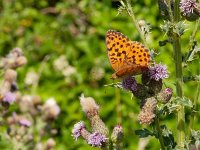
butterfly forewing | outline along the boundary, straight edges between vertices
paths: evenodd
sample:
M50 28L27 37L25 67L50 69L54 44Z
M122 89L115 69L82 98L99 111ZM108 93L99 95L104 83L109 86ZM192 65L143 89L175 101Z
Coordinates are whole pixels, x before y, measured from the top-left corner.
M128 52L126 61L131 63L136 64L140 66L148 66L150 60L150 56L148 51L149 50L145 48L141 43L134 41L132 41L130 51Z
M117 32L113 30L109 30L107 33L106 37L106 41L107 51L108 57L111 65L114 70L117 71L122 67L123 67L126 57L127 53L131 48L131 41L125 36L119 32Z

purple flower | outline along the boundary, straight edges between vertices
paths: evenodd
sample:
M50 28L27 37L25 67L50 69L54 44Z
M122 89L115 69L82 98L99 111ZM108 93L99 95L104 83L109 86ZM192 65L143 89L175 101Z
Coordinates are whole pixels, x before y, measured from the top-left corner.
M85 129L85 125L83 121L81 121L75 124L73 129L72 130L72 136L73 136L76 141L80 135L81 137L81 131L84 127Z
M193 13L193 11L196 6L196 2L193 0L181 0L180 4L180 8L182 11L184 16L189 15L192 13Z
M100 146L104 143L105 143L108 138L106 138L106 136L97 132L93 133L88 137L88 144L92 144L90 145L95 146L97 147Z
M165 90L166 94L171 95L172 95L172 89L170 88L166 88Z
M161 79L168 78L169 75L168 74L166 65L157 64L156 63L154 67L150 67L149 70L149 75L151 79L156 79L154 80L159 81Z
M9 103L10 104L15 101L15 95L13 93L9 92L7 92L4 96L2 101L5 102Z
M135 91L137 87L137 83L134 77L130 76L126 76L128 77L123 78L122 85L123 88L127 90Z
M31 126L31 122L29 120L25 119L21 119L20 121L19 119L19 123L21 126L30 127Z

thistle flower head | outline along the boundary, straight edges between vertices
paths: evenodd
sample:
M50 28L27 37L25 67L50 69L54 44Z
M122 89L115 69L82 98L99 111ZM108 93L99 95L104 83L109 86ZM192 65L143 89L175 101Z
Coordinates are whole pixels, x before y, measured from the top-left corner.
M180 8L182 11L184 16L188 16L192 14L196 6L196 2L193 0L181 0L180 4Z
M15 100L15 95L13 93L9 92L5 93L5 95L3 97L2 101L5 102L9 103L10 104L14 102Z
M49 138L46 143L47 150L48 149L53 149L55 147L56 143L54 139L53 138Z
M142 105L141 111L140 112L138 116L138 121L139 119L140 124L150 124L154 121L155 115L155 111L157 103L156 99L153 97L149 97L151 98L148 98L143 101L141 101Z
M14 48L13 48L10 53L16 56L17 57L22 56L22 49L18 47Z
M58 104L57 104L55 99L53 98L49 98L45 103L42 108L43 113L43 117L46 119L53 119L57 118L57 117L60 113L60 108Z
M85 128L85 125L83 121L81 121L75 124L73 129L72 130L72 136L73 136L75 140L79 139L77 138L81 136L81 130Z
M26 127L30 127L32 123L28 120L26 119L20 119L19 122L20 125Z
M109 138L106 138L106 136L97 132L95 132L91 134L88 138L88 144L89 144L96 147L102 146L107 140Z
M16 81L17 73L15 70L11 69L7 69L4 76L5 80L9 82L10 83L12 83Z
M156 64L155 65L155 66L149 68L149 74L150 78L156 80L157 81L161 79L168 78L169 75L168 74L166 65Z
M123 78L122 85L123 88L127 90L134 91L136 90L137 86L137 84L135 78L131 76L126 76L128 77Z
M148 125L152 123L154 121L155 115L154 113L149 113L141 111L138 116L138 120L140 124L143 124Z

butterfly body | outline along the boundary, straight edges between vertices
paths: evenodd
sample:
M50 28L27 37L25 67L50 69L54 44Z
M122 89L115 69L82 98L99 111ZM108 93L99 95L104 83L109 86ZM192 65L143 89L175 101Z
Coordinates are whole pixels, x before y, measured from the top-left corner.
M129 40L128 37L127 37L121 33L113 30L108 30L107 34L106 35L106 44L108 57L111 65L115 72L115 73L112 74L112 78L114 79L128 75L135 75L140 74L147 69L150 61L150 55L148 51L141 43L134 41Z
M127 75L136 75L140 74L149 68L147 67L142 67L138 65L134 64L127 64L122 67L124 68L121 68L117 71L114 73L113 73L111 78L113 79L117 79L117 78L126 76Z

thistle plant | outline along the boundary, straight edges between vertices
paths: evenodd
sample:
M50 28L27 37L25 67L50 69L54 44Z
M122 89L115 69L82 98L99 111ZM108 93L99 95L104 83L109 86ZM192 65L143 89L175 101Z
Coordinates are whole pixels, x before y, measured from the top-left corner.
M146 37L150 35L151 28L145 22L145 18L141 21L137 20L133 11L130 0L126 0L124 1L120 1L121 5L118 14L127 13L131 18L135 27L139 34L143 44L150 50L153 63L148 66L148 68L139 75L140 80L131 74L122 77L121 82L110 84L119 89L131 92L136 99L140 101L140 111L138 115L138 122L143 125L152 126L153 130L143 129L134 130L136 134L141 138L152 136L159 140L161 150L170 149L199 149L200 136L199 131L194 129L194 119L198 112L197 108L200 92L200 68L198 67L198 74L193 74L192 77L187 77L184 73L184 68L189 68L191 62L197 60L197 66L200 65L199 56L200 48L196 39L197 32L199 31L200 17L200 3L194 0L158 0L158 10L163 18L163 23L161 26L163 36L167 39L163 41L159 41L159 46L165 46L170 43L173 50L173 60L175 65L169 67L174 67L175 74L171 74L167 68L170 66L163 65L165 62L156 62L156 55L162 55L162 53L158 54L152 48L152 51ZM105 149L123 149L122 139L123 135L122 126L116 126L111 135L111 139L109 142L109 134L108 129L101 119L98 113L99 107L91 98L85 98L86 99L91 99L86 103L81 102L82 108L90 122L92 131L87 130L84 122L80 122L75 125L72 131L72 135L76 139L81 136L85 139L88 144ZM160 118L170 114L175 114L177 118L176 128L176 132L172 132L165 124L164 126L160 120ZM186 48L181 45L181 40L186 31L186 21L195 22L195 26L191 35L188 39L188 47ZM189 82L194 80L197 87L194 95L191 95L191 99L187 98L184 94L183 86L187 86L186 82ZM165 79L175 77L175 90L171 87L165 87ZM189 123L186 122L185 108L191 113ZM183 55L182 49L187 49L187 53ZM119 72L115 72L115 78L116 78ZM98 141L96 143L90 141ZM96 138L92 140L95 136Z
M2 76L0 84L1 84L0 91L0 97L1 127L1 131L0 136L4 138L1 139L1 144L6 143L10 143L6 147L6 149L17 149L15 150L24 149L54 149L56 144L55 140L51 136L57 135L57 129L53 127L53 123L56 119L60 113L60 108L56 102L54 98L50 98L44 103L39 95L31 94L25 94L18 88L17 75L17 69L24 66L27 62L27 58L23 55L23 51L19 48L14 48L4 57L0 58L0 67ZM28 80L30 84L35 84L36 78L32 78L32 76L25 80ZM47 139L44 137L48 135L50 137ZM2 146L1 149L5 149ZM43 141L45 138L45 142ZM34 75L37 76L37 74Z

